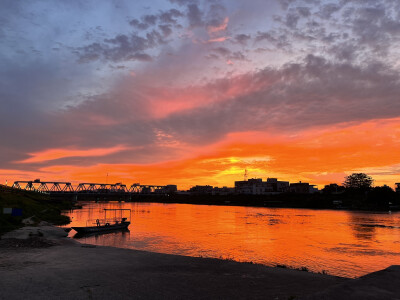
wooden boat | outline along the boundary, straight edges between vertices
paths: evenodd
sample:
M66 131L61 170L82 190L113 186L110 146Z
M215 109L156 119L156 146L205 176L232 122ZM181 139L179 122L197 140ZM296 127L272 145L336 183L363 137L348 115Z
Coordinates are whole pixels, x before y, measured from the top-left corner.
M131 214L131 209L104 209L105 213L105 218L101 220L96 218L95 222L89 220L86 222L93 226L75 227L71 227L76 231L81 234L87 233L91 233L107 231L116 230L127 229L131 222L129 221L127 217L123 217L117 218L116 216L113 219L107 219L107 211L114 211L116 215L116 211L120 211L122 216L122 211L129 211Z
M73 236L74 239L78 239L90 237L94 237L105 236L109 234L119 234L123 235L127 233L129 236L130 231L127 227L126 229L119 229L103 231L90 232L84 233L75 233Z

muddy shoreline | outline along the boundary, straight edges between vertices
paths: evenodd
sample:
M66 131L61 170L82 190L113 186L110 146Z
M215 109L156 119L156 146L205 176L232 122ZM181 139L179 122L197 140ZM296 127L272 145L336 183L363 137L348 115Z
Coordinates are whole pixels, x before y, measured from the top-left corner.
M399 267L394 267L356 279L347 279L328 275L311 273L294 270L269 267L216 259L198 258L156 253L134 250L81 244L74 240L65 237L67 233L59 228L48 226L41 227L26 227L18 233L13 232L3 236L0 245L0 299L133 299L308 299L397 299L400 276ZM28 245L15 247L11 241L17 239L24 240ZM29 245L34 239L38 244Z

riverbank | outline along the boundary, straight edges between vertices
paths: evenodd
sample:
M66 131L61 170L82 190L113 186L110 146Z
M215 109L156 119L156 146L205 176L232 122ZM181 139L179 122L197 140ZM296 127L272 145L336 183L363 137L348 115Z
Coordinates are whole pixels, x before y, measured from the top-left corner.
M39 299L126 299L130 298L155 299L285 299L296 296L304 296L346 281L346 279L319 274L240 263L215 259L196 258L98 246L80 244L72 240L55 235L54 230L48 233L48 228L41 228L42 236L57 245L40 247L3 247L0 256L1 265L0 272L0 280L1 299L16 299L20 298ZM28 228L18 234L9 233L4 237L31 237L37 234L27 234L33 228ZM62 231L59 235L66 235Z
M64 225L69 223L70 221L69 217L62 215L62 211L73 208L73 203L68 199L53 200L49 195L41 193L15 189L1 185L0 186L0 235L4 233L21 227L25 225L37 225L41 222L48 222L57 225Z
M109 193L101 194L81 194L72 196L70 195L53 195L52 197L63 200L67 199L85 202L91 201L98 202L104 202L115 201L124 202L182 204L226 206L260 207L279 208L295 208L326 209L355 211L387 211L398 211L400 208L400 196L393 192L391 206L388 201L377 204L373 202L369 202L363 195L351 193L335 194L321 194L319 193L309 194L286 193L270 195L246 195L242 194L222 195L179 194L163 195L149 195L113 194ZM381 196L380 200L388 200L388 198Z
M0 299L116 299L265 299L302 299L308 297L319 299L364 299L367 291L369 299L396 299L392 293L398 292L400 271L396 268L388 270L390 279L385 278L388 284L382 286L374 286L369 278L368 285L364 284L365 280L359 279L353 280L321 274L316 274L294 270L269 267L216 259L197 258L99 246L81 244L66 237L66 232L61 229L48 226L26 228L8 233L0 242L0 279ZM378 280L375 275L371 281L381 284L383 280ZM30 243L36 239L43 242ZM362 298L356 295L364 295Z

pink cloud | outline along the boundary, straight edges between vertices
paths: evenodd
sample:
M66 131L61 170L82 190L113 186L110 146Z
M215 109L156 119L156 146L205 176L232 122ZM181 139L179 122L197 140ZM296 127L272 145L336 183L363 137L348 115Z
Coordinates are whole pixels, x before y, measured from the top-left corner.
M218 33L227 29L227 26L229 21L229 17L225 17L222 23L218 25L214 26L211 25L207 26L207 31L209 35L212 35Z
M145 93L149 95L146 104L148 106L150 117L158 119L165 117L174 113L185 111L209 105L212 103L224 102L230 99L251 93L267 87L275 81L272 77L265 80L254 81L252 75L248 75L237 76L230 78L223 79L203 85L174 88L163 87L146 89ZM229 65L234 65L230 59L225 62Z
M213 38L206 41L205 43L210 43L223 42L231 38L227 36L222 36L224 37Z

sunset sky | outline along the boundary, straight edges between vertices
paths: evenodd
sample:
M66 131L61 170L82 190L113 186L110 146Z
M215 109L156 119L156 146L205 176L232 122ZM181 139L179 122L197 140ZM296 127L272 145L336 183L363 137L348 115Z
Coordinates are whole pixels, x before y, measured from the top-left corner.
M242 180L246 168L250 177L262 178L273 177L293 182L301 180L322 186L331 182L342 183L345 176L354 172L364 172L375 178L375 185L400 183L400 0L241 0L71 1L26 1L2 0L0 6L0 183L39 178L43 181L102 182L113 182L152 184L177 184L180 190L198 184L233 186L235 180Z

